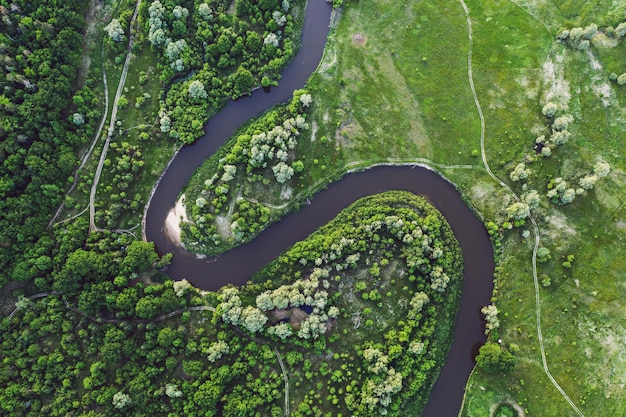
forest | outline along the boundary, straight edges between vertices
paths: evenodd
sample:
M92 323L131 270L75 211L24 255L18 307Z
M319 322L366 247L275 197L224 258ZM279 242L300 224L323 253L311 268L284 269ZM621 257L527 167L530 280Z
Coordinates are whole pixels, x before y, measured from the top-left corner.
M9 415L130 415L219 415L223 416L284 415L287 406L293 416L324 415L404 415L423 406L450 344L462 278L462 256L449 225L425 199L403 192L389 192L359 200L306 240L294 246L254 276L252 282L240 288L226 287L215 293L201 293L184 281L147 284L146 278L159 264L150 244L124 241L124 237L91 239L84 250L73 252L48 295L35 299L21 298L14 313L2 321L3 339L0 352L4 365L0 374L2 389L0 408ZM284 400L284 378L291 380L288 405ZM79 287L73 277L92 277ZM107 257L122 258L113 268ZM132 271L145 271L140 278ZM119 245L129 245L122 253Z
M0 4L0 60L2 88L0 95L0 233L0 270L12 272L2 274L0 284L7 284L9 276L19 280L28 280L52 272L54 241L45 230L54 210L63 199L63 194L77 165L77 152L93 133L98 114L97 99L89 84L84 84L84 74L80 70L85 3L81 1L67 1L59 5L53 1L32 2L3 0Z

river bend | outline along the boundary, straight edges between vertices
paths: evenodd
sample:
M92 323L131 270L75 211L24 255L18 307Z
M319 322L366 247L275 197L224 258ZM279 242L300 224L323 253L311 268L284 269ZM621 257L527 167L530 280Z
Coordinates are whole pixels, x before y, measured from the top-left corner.
M197 167L231 136L235 130L248 120L273 106L290 98L294 89L302 88L320 61L328 32L330 8L324 0L310 0L307 5L301 50L283 73L279 87L272 89L269 95L258 89L251 96L228 104L220 113L210 120L205 128L206 133L196 144L184 147L172 161L155 189L146 211L145 230L146 239L154 242L159 253L173 252L174 258L165 273L174 280L186 279L200 289L215 290L229 283L241 286L255 272L296 242L305 238L358 198L389 190L406 190L426 197L445 217L450 224L463 250L464 264L464 281L462 298L454 332L454 342L424 411L421 417L457 417L461 405L465 386L474 364L473 358L484 341L484 325L480 309L490 303L494 266L492 246L482 223L466 205L453 185L432 170L415 166L377 166L360 173L351 173L319 193L300 212L288 215L279 222L269 227L254 240L215 258L203 259L173 244L163 231L166 215L174 206L179 194Z

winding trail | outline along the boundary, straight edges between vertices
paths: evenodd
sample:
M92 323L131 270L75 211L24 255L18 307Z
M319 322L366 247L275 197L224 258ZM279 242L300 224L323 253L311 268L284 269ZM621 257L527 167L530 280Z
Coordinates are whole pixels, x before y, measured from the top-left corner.
M130 62L132 56L133 34L133 29L142 0L138 0L132 17L129 26L129 40L127 48L127 52L125 62L122 70L115 97L113 102L110 121L107 133L107 137L101 153L98 165L94 177L90 193L89 204L89 214L90 212L89 229L90 232L99 230L95 224L95 202L96 192L104 163L114 131L118 106L118 102L122 94L127 75Z
M103 58L103 63L101 68L102 72L105 102L103 115L99 126L94 136L91 144L89 148L82 157L79 167L76 169L73 182L71 186L65 194L66 197L74 190L78 182L78 176L80 172L84 167L87 161L90 157L96 144L98 141L105 123L108 116L109 101L108 92L108 86L106 72ZM49 229L54 225L56 220L63 210L64 208L64 202L62 202L46 228ZM69 219L64 220L59 223L75 218L74 216ZM104 55L104 50L102 50L102 55Z
M537 252L540 242L540 230L534 217L531 212L529 219L532 224L535 237L535 243L532 255L532 265L535 294L535 303L537 332L543 367L545 373L554 386L561 394L579 416L584 417L584 415L558 383L552 375L549 369L547 361L542 333L541 320L541 309L539 287L537 273ZM508 191L514 198L517 202L521 202L520 197L506 184L493 173L490 167L486 156L485 147L485 135L486 127L484 115L478 98L474 84L472 68L472 55L473 41L472 22L468 8L464 0L459 0L464 10L467 19L468 35L468 79L478 113L480 118L481 126L480 143L481 155L484 167L490 177Z
M289 383L287 374L286 369L283 362L279 352L276 348L277 347L273 347L273 349L276 355L283 374L285 385L285 396L284 400L285 404L285 417L289 417L290 416L289 405Z

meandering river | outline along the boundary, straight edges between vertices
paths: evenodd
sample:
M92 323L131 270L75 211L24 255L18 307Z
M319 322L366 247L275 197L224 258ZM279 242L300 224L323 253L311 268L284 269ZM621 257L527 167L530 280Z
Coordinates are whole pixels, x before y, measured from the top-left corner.
M301 240L334 217L339 211L361 197L389 190L406 190L424 196L444 215L451 226L463 250L464 262L464 283L460 309L456 322L453 345L421 417L457 417L461 405L465 385L474 364L473 360L478 348L485 340L480 308L490 302L494 265L492 248L482 223L464 203L455 187L435 172L422 167L378 166L363 172L349 174L316 195L309 205L268 228L253 241L216 258L202 259L173 244L163 230L167 214L174 205L180 192L198 166L231 136L238 127L248 120L273 106L290 98L294 89L301 88L320 61L326 40L330 18L330 6L323 0L308 0L301 49L282 76L279 87L273 88L269 94L257 89L251 96L228 104L220 113L210 120L205 128L206 133L196 144L184 147L171 163L155 189L146 212L144 233L148 241L154 241L159 253L174 252L173 262L165 273L176 281L185 278L200 289L216 290L229 282L241 286L251 275L297 241Z

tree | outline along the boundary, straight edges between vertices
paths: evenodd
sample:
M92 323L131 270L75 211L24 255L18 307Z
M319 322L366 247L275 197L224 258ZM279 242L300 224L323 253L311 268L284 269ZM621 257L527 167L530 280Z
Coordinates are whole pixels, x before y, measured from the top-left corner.
M202 82L198 80L193 80L190 84L188 88L188 92L191 97L195 99L203 99L207 97L208 96L204 86Z
M126 248L126 255L120 266L121 273L129 275L134 272L141 272L154 265L158 258L158 255L155 250L153 242L146 242L139 240L133 242Z
M148 295L139 299L135 307L135 312L137 316L141 318L148 319L154 318L159 308L159 299L151 295Z
M235 94L238 96L249 92L255 85L255 81L254 77L250 71L241 66L240 65L236 72L233 76L234 88Z
M122 409L131 404L131 399L129 395L121 391L118 391L113 397L112 404L113 402L114 407L118 409Z
M489 334L493 330L499 328L500 324L498 317L498 311L495 305L489 305L482 308L481 311L485 316L486 324L485 334Z
M499 344L492 342L487 342L479 349L479 353L476 359L477 365L482 369L489 373L495 374L500 373L506 374L511 372L515 365L515 357L508 351L503 349Z
M557 110L557 106L555 103L551 102L547 102L545 106L542 108L542 112L546 117L550 117L550 118L554 116Z
M512 172L511 170L510 176L511 180L516 182L522 179L526 179L530 173L530 169L527 169L524 163L519 163L519 165L518 163Z
M547 262L551 257L550 250L544 247L539 247L537 251L537 261L542 262Z
M292 177L294 173L294 169L282 161L271 168L275 176L277 182L283 184Z
M606 162L602 161L598 161L594 166L594 174L598 176L599 178L603 178L607 176L609 174L610 170L610 165Z
M120 42L124 40L124 31L118 19L114 18L105 28L109 36L112 40L116 42Z

